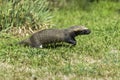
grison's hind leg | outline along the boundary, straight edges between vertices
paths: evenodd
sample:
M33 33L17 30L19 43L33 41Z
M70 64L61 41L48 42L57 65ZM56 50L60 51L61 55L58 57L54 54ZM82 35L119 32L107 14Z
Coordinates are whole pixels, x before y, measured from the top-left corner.
M43 45L36 42L32 41L31 47L36 48L43 48Z
M37 48L43 48L43 45L33 45L30 47Z

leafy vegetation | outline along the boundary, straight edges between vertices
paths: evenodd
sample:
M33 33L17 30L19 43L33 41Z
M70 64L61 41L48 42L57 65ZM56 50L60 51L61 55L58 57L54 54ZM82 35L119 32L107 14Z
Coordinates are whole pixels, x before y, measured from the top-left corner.
M8 80L6 79L13 80L31 80L29 79L38 80L44 80L48 79L53 80L84 80L91 80L95 79L108 80L119 80L120 78L120 48L119 43L120 45L120 13L116 11L120 8L120 4L115 2L111 2L101 1L98 3L92 3L91 7L87 10L83 10L73 7L69 9L63 9L52 11L52 15L54 15L53 19L52 17L52 21L55 25L52 27L56 28L66 28L73 25L84 25L90 29L91 29L92 33L90 35L84 36L80 36L76 37L77 43L76 47L71 47L70 45L53 48L38 49L34 48L20 46L14 44L16 43L23 39L24 38L14 36L10 34L6 33L1 33L0 36L0 79L3 80ZM12 44L14 45L9 45Z

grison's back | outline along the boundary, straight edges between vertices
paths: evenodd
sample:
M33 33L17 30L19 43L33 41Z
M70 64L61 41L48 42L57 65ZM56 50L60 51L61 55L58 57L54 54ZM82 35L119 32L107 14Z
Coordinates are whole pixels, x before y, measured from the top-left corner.
M31 42L38 44L46 44L54 42L59 42L64 41L64 39L65 35L64 30L54 29L47 29L43 30L33 34L30 38Z

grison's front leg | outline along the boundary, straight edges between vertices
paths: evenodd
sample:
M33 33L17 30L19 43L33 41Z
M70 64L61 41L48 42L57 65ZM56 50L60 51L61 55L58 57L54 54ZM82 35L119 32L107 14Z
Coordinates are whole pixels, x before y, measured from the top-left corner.
M74 38L68 37L65 42L69 43L73 45L76 45L76 40Z

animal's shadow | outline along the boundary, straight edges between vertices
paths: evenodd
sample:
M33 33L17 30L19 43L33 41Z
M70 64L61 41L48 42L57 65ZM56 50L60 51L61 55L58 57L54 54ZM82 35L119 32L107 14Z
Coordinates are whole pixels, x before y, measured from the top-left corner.
M21 46L33 48L44 49L49 49L62 48L71 48L75 46L75 45L66 44L62 43L56 43L58 44L54 43L52 44L48 44L44 45L41 47L34 47L27 45L23 44L25 45L19 45Z
M71 48L76 45L64 44L51 44L49 45L44 45L43 48L47 49L51 49L52 48L53 49L62 47L65 48Z

